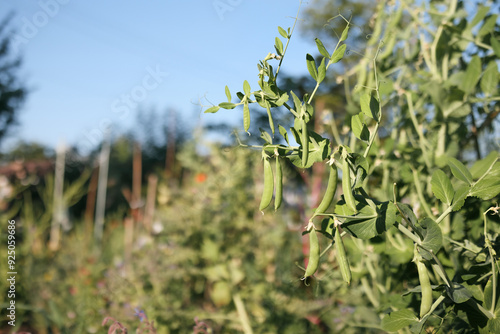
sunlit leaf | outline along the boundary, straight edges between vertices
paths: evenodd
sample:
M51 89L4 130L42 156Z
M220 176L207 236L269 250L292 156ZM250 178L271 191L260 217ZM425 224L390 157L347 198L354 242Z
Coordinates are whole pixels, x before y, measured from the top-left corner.
M234 109L236 106L236 104L228 102L221 102L223 103L219 103L219 107L225 109Z
M422 257L427 260L432 260L432 255L427 251L432 251L435 255L439 251L442 246L443 238L441 229L437 223L433 220L429 218L425 218L417 224L417 229L424 238L422 241L421 246L423 248L419 248L419 252Z
M309 54L306 55L307 68L312 78L316 81L318 80L318 74L315 61L313 56Z
M249 84L247 80L245 80L243 84L243 86L244 92L246 96L250 96L251 90L250 84Z
M324 46L320 39L316 38L315 41L319 52L325 57L329 59L330 59L331 56Z
M230 103L232 99L230 91L227 85L225 87L225 92L228 102Z
M437 170L433 173L431 181L432 191L437 198L442 202L448 205L451 205L454 195L454 190L451 182L448 177L442 170Z
M346 44L344 44L335 50L331 57L331 61L332 63L336 63L342 59L345 53L346 49Z
M481 79L480 85L482 92L488 95L493 95L498 93L499 75L497 63L494 61L490 61Z
M347 25L344 29L340 38L339 42L342 42L347 39L348 35L349 27L350 26L348 23Z
M278 54L278 55L282 56L283 54L283 44L281 40L277 37L275 39L275 47Z
M280 35L285 38L288 39L288 35L286 31L282 27L278 26L278 30Z
M469 184L472 184L473 180L472 176L469 170L458 160L452 157L448 157L448 164L451 170L453 175L460 180Z
M369 140L369 135L370 137L369 131L367 127L363 122L363 116L362 114L358 114L351 117L351 128L353 132L354 135L359 139L366 142Z
M211 107L204 111L204 113L215 113L221 108L218 106L214 106L212 107Z
M480 57L476 55L477 56L473 56L467 67L463 80L460 87L467 95L473 93L481 75L481 61Z
M411 309L404 309L396 311L390 313L383 318L381 324L383 330L390 332L394 332L398 331L419 321L418 317L414 313Z
M318 68L318 76L317 80L319 84L320 83L324 80L326 73L326 71L325 58L323 58Z

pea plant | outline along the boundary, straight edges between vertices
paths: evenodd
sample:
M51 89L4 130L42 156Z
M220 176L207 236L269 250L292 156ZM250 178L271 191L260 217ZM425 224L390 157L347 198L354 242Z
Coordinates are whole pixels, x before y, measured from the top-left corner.
M343 281L351 288L361 288L378 314L381 322L375 326L385 331L418 332L435 328L498 333L500 329L498 242L500 207L493 202L500 192L500 154L492 148L485 158L465 163L458 144L466 128L478 129L474 117L482 116L491 125L500 107L498 64L499 51L497 16L490 14L489 7L483 6L475 17L468 18L460 1L452 1L443 11L433 7L429 22L425 27L422 8L412 8L409 0L397 7L381 1L374 19L374 33L369 36L366 52L352 69L341 75L330 70L346 56L349 31L357 27L339 14L345 25L334 44L315 39L318 56L306 55L306 68L315 85L312 91L301 96L292 91L281 90L278 78L295 26L287 29L278 26L279 35L275 40L275 50L258 63L258 89L253 91L248 81L243 81L243 90L236 93L236 103L227 85L225 89L227 101L210 107L204 112L213 114L221 109L243 108L243 130L249 132L251 120L250 105L256 105L268 114L269 129L261 129L262 146L239 144L243 147L260 148L262 152L264 186L259 211L267 212L274 198L274 210L279 210L283 202L284 183L283 166L287 164L303 171L311 171L314 164L325 164L329 173L323 195L317 207L311 207L304 233L309 239L309 260L301 278L307 286L322 270L321 263L330 259L327 254L332 250ZM333 136L315 131L314 120L322 110L315 110L315 100L322 98L318 89L332 71L344 82L348 107L343 127L350 129L340 137L338 129L332 130ZM285 108L293 118L293 124L281 123L272 118L275 108ZM415 40L408 39L410 30L428 30L429 40L423 34ZM351 90L349 76L355 76L358 84ZM408 271L408 277L400 276L401 267ZM393 31L405 25L406 29L398 33ZM479 29L473 27L484 21Z

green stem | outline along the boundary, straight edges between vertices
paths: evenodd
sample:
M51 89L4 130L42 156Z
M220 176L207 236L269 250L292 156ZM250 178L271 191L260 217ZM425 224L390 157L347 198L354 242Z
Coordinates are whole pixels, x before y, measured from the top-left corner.
M246 312L244 304L239 294L240 293L237 293L233 294L233 300L236 307L237 311L239 317L243 328L243 332L246 334L253 334L252 327L251 329L250 323L247 312Z
M287 39L287 42L283 51L283 54L281 58L278 66L276 72L275 77L275 81L276 81L285 55L290 41L291 37L293 34L298 18L300 12L301 4L302 6L302 1L300 1L298 9L293 26L292 27L290 34Z
M424 209L424 210L428 216L429 217L433 219L435 218L430 209L427 202L424 197L422 188L419 180L419 176L418 171L414 169L411 166L413 176L414 184L417 191L417 194L419 198L420 202Z

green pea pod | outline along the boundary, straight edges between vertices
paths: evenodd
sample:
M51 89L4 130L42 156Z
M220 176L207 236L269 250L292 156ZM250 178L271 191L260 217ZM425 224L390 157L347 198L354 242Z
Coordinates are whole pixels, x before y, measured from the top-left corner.
M301 135L302 149L302 164L304 168L307 164L309 153L309 138L307 128L307 124L304 117L302 119L301 125L302 129Z
M260 211L262 211L269 206L270 202L271 202L274 190L274 185L273 174L271 165L269 161L266 156L266 158L264 158L264 188L259 208Z
M420 314L421 318L428 313L431 308L433 302L432 299L432 289L428 273L428 270L426 266L422 261L417 259L416 262L419 278L421 289L422 299L421 297Z
M312 227L309 234L309 259L307 267L304 275L304 279L313 275L317 270L319 265L320 251L318 236L314 227Z
M327 186L325 193L321 202L316 209L313 216L319 215L317 214L324 213L328 209L332 202L336 192L338 179L338 174L336 165L333 162L330 166L330 171L329 178Z
M343 186L344 197L347 207L356 214L357 213L356 204L351 187L351 181L349 168L349 164L346 156L345 156L343 161L342 168L343 175L342 176L342 188Z
M346 253L345 248L338 225L337 224L335 234L335 245L337 254L337 258L343 279L347 284L350 284L352 276L348 259Z
M283 190L282 177L282 168L279 156L276 156L276 183L275 200L274 205L275 203L275 210L278 210L281 205L282 201Z

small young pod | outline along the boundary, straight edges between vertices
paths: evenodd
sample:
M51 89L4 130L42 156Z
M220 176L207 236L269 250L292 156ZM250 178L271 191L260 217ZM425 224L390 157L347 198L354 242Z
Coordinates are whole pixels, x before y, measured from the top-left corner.
M282 177L283 179L281 162L279 156L276 156L276 171L275 175L276 179L275 196L275 200L274 204L275 206L275 210L278 210L281 205L282 201L283 190L283 186L282 181L283 183Z
M430 311L433 302L432 297L432 288L431 286L427 268L425 264L421 260L417 259L416 262L419 278L422 296L421 300L420 311L420 316L421 318Z
M309 258L308 263L303 279L312 276L317 270L319 265L320 251L319 242L316 230L313 225L310 231L309 236Z
M329 178L326 190L322 200L314 212L314 216L315 216L321 213L325 213L331 204L335 195L337 187L338 177L338 173L336 165L332 162L330 166L330 171Z
M340 230L338 225L336 225L335 238L335 245L337 254L337 258L343 279L347 284L350 284L352 276L348 259L347 258L345 247L342 238L340 234Z
M343 160L342 169L342 184L344 195L344 197L347 207L356 214L357 212L356 204L351 187L351 181L350 174L349 163L347 159L347 156L344 156Z
M260 211L262 211L268 207L272 199L273 194L274 190L274 181L272 168L270 163L267 157L265 157L264 160L264 188L259 208Z
M309 153L309 138L307 128L307 124L304 118L302 118L301 127L302 127L301 132L302 152L302 164L304 167L307 165Z

